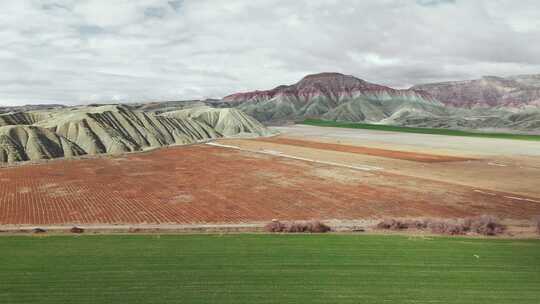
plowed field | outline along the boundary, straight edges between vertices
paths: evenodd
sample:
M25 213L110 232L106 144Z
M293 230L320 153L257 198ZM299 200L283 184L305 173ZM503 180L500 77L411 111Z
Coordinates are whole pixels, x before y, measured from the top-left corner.
M510 195L487 195L471 187L378 171L367 172L321 164L206 145L169 148L143 153L106 158L56 161L37 165L28 165L0 169L0 224L85 224L222 223L239 223L285 219L355 219L369 217L400 216L458 217L488 213L511 218L529 218L531 214L540 214L540 202L510 199Z

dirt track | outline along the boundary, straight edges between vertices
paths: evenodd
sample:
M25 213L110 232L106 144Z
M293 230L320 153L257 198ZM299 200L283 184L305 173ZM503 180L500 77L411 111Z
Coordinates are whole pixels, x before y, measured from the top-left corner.
M470 158L443 155L429 154L424 153L401 151L373 148L362 146L357 146L338 144L301 140L283 137L276 137L272 138L266 138L256 139L259 141L303 147L330 151L352 153L388 158L430 163L473 160Z
M521 200L515 200L515 195L435 180L379 171L367 172L268 155L259 154L205 145L196 145L185 147L173 147L142 154L133 154L118 157L51 162L44 164L0 169L0 225L13 224L79 224L228 223L244 223L266 221L273 219L351 219L393 216L398 217L461 217L488 213L509 218L527 219L534 214L540 214L540 206L535 197L520 196ZM321 150L311 149L319 154ZM351 153L335 152L347 155Z

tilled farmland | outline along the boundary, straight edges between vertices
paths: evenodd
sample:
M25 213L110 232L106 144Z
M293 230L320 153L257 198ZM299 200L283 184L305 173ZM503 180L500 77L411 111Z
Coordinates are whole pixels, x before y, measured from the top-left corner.
M104 158L53 161L47 163L4 168L0 168L0 225L131 224L249 223L274 219L294 220L309 219L343 219L376 218L388 216L462 217L488 213L516 219L528 218L532 214L540 214L540 204L527 200L517 201L503 196L488 196L471 187L378 171L363 171L305 161L205 145L166 148L144 153Z

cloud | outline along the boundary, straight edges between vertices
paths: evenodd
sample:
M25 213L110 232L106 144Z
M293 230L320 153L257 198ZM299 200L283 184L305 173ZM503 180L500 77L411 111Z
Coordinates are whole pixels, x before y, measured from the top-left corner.
M75 104L116 100L129 101L221 97L236 91L272 88L280 84L294 83L306 74L327 71L335 71L354 75L366 80L397 87L405 87L417 83L479 77L483 75L502 75L538 73L540 69L540 9L536 1L489 0L484 1L388 0L359 1L353 0L259 0L219 0L115 0L68 0L46 1L21 0L0 2L0 40L3 46L0 52L0 104L18 104L47 102Z
M435 6L443 4L452 4L456 3L456 0L417 0L417 2L419 5L426 6Z

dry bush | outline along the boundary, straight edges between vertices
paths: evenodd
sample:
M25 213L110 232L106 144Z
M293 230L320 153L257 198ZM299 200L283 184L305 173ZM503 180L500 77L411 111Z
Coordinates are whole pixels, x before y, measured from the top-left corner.
M430 232L435 234L456 235L463 235L472 232L484 235L497 235L503 233L506 228L496 217L488 216L484 215L479 217L463 219L443 220L420 220L408 221L392 219L386 219L377 224L376 228L386 230L403 230L413 228L420 230L424 230L429 229Z
M498 218L491 216L483 215L483 216L458 220L434 220L430 221L428 226L431 232L437 234L458 235L462 235L471 232L483 235L491 236L501 234L507 229L503 224L501 224Z
M40 233L46 233L47 231L45 229L41 228L34 228L33 231L33 233L39 234Z
M535 216L531 218L532 224L537 233L540 234L540 216Z
M399 220L391 219L386 219L378 223L376 227L379 229L388 230L401 230L409 228L408 224L405 222Z
M428 228L429 221L427 220L417 220L409 222L409 227L414 228L421 230Z
M504 232L507 228L502 224L501 224L498 218L491 216L484 215L479 217L471 219L470 226L470 230L476 233L484 235L492 236L500 234Z
M272 221L265 226L265 231L270 232L300 233L323 233L331 231L331 228L327 225L319 221L308 221L283 223L278 221Z
M84 229L79 227L72 227L70 230L70 232L75 233L83 233L84 231Z
M331 228L327 225L319 221L312 221L307 223L307 230L312 233L323 233L331 231Z
M428 221L424 220L418 220L410 221L412 220L407 221L391 219L386 219L378 223L376 227L379 229L388 230L402 230L412 228L420 229L421 230L427 228L428 224Z
M285 229L285 224L282 223L278 221L273 221L265 225L264 230L268 232L283 232Z
M437 221L431 221L428 223L428 227L432 233L438 234L453 235L461 235L466 234L469 230L468 224L466 221L448 220L439 220Z
M286 225L286 229L285 232L294 233L299 233L306 232L307 227L304 223L296 222L291 222L293 223L289 223Z

